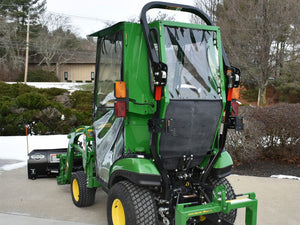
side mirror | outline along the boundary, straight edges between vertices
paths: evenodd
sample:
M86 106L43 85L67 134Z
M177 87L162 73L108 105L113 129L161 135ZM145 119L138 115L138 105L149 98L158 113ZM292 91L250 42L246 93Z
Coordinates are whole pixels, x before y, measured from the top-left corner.
M127 95L126 83L123 81L116 81L114 85L114 95L116 99L115 106L115 111L116 117L126 117L127 111L128 100Z

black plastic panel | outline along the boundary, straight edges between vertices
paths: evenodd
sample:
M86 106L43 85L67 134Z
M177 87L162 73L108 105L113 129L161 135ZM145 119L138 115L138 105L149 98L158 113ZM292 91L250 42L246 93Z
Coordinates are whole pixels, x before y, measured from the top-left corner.
M31 151L28 155L27 167L28 171L28 178L30 179L34 179L42 177L54 177L58 175L59 173L59 159L57 158L57 154L63 154L67 153L67 149L66 148L64 149L39 149Z
M161 134L160 143L160 155L164 165L165 169L179 169L187 163L189 168L200 164L204 157L211 149L222 110L222 104L221 100L171 100L166 113L166 117L167 131ZM193 160L188 165L188 160L184 162L183 158L184 154L187 158L193 155Z

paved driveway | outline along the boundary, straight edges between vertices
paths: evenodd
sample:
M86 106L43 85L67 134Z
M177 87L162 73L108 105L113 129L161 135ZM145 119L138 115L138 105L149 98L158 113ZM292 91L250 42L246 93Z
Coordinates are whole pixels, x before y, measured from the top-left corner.
M72 204L69 185L58 186L55 179L47 179L27 180L26 167L12 171L0 171L0 225L19 224L30 224L55 225L61 224L70 225L90 224L106 225L106 193L99 189L96 194L96 198L95 205L87 208L78 208ZM263 178L244 176L235 176L233 175L228 178L237 193L256 192L259 201L258 216L258 225L300 225L300 215L299 211L300 201L300 181L292 180L283 180L271 178ZM244 224L244 210L239 210L236 225L240 225Z

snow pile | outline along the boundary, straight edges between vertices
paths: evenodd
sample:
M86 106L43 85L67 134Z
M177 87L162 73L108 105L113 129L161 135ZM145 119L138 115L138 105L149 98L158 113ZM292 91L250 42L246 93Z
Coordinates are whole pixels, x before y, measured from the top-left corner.
M25 136L2 136L0 139L0 160L17 160L21 162L11 164L7 164L0 167L0 170L11 170L26 166L27 162L27 141ZM35 149L50 149L63 148L67 148L68 142L67 135L45 135L43 136L28 136L29 152Z
M8 171L24 167L28 164L27 163L26 161L22 161L22 162L11 164L7 164L1 167L0 166L0 170Z
M300 180L300 178L295 176L285 175L272 175L271 178L285 179Z
M91 83L83 83L65 82L27 82L26 84L30 86L32 86L38 88L58 88L65 89L71 92L71 93L78 90L81 90L81 86L86 85ZM8 84L12 84L16 82L7 82Z

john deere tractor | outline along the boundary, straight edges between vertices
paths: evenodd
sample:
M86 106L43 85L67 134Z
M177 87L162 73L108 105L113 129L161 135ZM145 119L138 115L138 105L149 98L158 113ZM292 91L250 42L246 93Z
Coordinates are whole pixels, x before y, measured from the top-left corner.
M230 65L221 42L220 30L206 14L198 9L190 6L161 2L150 2L143 7L140 18L140 23L121 22L90 35L98 38L95 85L94 90L93 125L80 127L70 133L67 152L59 155L60 163L59 175L57 179L58 184L71 184L71 193L74 204L80 208L94 204L96 188L100 187L108 193L107 208L108 225L146 225L161 224L182 225L189 224L212 225L217 224L230 225L234 224L238 208L246 208L245 225L256 225L257 200L254 193L236 195L226 176L230 175L233 163L229 153L224 149L228 129L242 130L242 119L232 112L232 91L240 84L240 70ZM167 21L147 22L146 12L153 8L188 12L202 19L205 25Z

